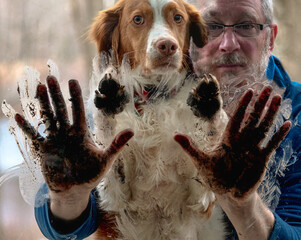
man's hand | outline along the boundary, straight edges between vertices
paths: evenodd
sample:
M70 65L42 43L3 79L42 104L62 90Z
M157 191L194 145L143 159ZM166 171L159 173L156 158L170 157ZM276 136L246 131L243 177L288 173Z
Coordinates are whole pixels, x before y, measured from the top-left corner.
M237 232L240 240L268 239L273 228L275 220L273 213L267 208L260 198L256 190L265 172L270 156L287 134L291 126L291 122L285 122L282 126L272 137L268 142L266 146L262 147L261 144L265 138L268 131L273 124L273 120L279 108L281 100L280 96L274 96L264 115L264 110L271 93L271 88L268 87L264 89L255 103L253 111L247 116L246 110L251 101L253 94L252 90L247 91L241 99L233 116L230 120L223 134L221 142L216 149L206 153L199 150L195 143L190 140L188 136L181 134L176 134L174 138L192 158L204 181L207 185L216 195L219 204L227 215Z
M188 136L181 134L176 134L174 138L192 158L204 181L212 191L218 194L230 193L235 198L241 198L246 196L250 193L256 191L258 185L264 173L271 154L279 145L290 129L291 122L285 122L281 128L275 133L265 147L260 146L272 124L281 102L281 96L274 96L265 114L265 107L272 91L270 87L266 87L261 93L255 104L253 110L246 119L246 110L252 98L253 94L252 90L247 91L241 99L233 116L230 120L223 134L221 142L218 147L210 152L204 152L199 150L195 143L190 140Z
M23 116L16 114L15 119L19 126L32 141L41 160L41 166L44 178L49 188L52 199L57 199L60 205L64 205L66 200L70 206L71 218L77 217L87 205L89 198L90 191L97 186L100 181L112 165L116 157L123 147L133 135L132 130L125 130L118 135L107 149L103 150L99 149L90 137L86 123L84 105L80 86L76 80L70 80L69 84L72 106L73 123L71 124L69 120L66 105L59 85L55 77L50 76L46 79L52 103L52 107L51 105L46 86L42 84L38 85L37 90L37 97L39 101L41 109L41 115L44 121L46 128L46 138L40 135ZM79 204L83 198L82 206L75 215L72 211L72 205ZM67 216L61 216L67 219L70 217ZM64 215L57 211L58 215Z

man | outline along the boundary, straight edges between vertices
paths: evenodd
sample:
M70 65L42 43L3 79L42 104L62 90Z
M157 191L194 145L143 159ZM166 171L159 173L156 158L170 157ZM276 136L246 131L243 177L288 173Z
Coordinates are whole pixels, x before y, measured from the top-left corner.
M260 198L256 187L242 197L238 197L230 193L217 195L218 201L237 232L239 239L291 239L301 239L301 167L300 152L301 142L300 115L301 85L291 81L277 58L271 55L277 33L277 26L273 21L273 7L272 0L198 0L191 2L198 6L208 27L209 40L207 45L201 49L193 49L192 54L196 70L201 73L208 71L216 75L222 86L235 77L241 78L246 76L245 72L253 74L255 79L262 79L266 69L267 78L274 81L277 85L285 90L283 98L292 100L292 110L291 119L293 126L285 140L292 139L293 155L286 156L286 158L292 157L295 163L288 167L283 176L277 176L276 180L281 186L281 195L275 211L271 211ZM181 140L187 143L182 145L189 152L198 153L197 164L202 165L202 161L205 157L194 147L189 150L192 144L183 135ZM276 157L282 154L278 151L274 161L283 160ZM285 148L284 144L289 142L284 141L280 148ZM242 81L240 85L249 84Z
M257 192L258 180L264 172L265 164L268 158L259 146L262 139L269 126L255 128L264 109L259 109L246 125L244 139L238 130L245 114L240 114L239 110L249 104L254 91L247 91L239 104L241 108L234 114L235 119L230 120L231 124L224 133L225 139L235 139L236 146L231 142L222 142L222 147L210 155L202 152L184 134L177 134L174 139L193 157L195 165L202 171L212 167L203 163L213 163L217 160L224 159L230 162L234 160L231 156L245 157L258 163L263 163L260 169L253 169L256 181L252 181L253 175L241 173L241 180L245 185L240 187L239 193L234 189L224 192L219 187L211 189L216 193L218 202L224 211L237 233L239 239L259 239L273 239L290 240L301 239L301 202L301 164L299 151L301 136L299 112L301 107L297 104L301 101L301 85L290 82L278 59L271 56L278 27L272 21L272 6L270 1L258 0L206 0L198 2L208 26L209 42L203 49L198 50L198 54L194 53L195 69L200 72L207 71L214 73L220 81L221 85L236 77L240 79L242 74L255 73L253 79L262 79L269 59L267 76L272 79L281 87L287 87L283 97L292 99L293 108L291 118L293 126L287 138L293 140L292 147L297 161L289 167L282 178L278 179L282 192L276 211L271 211L264 203ZM54 78L49 77L47 81L54 104L54 108L58 118L59 125L67 129L66 134L57 133L57 126L52 122L53 116L50 106L46 86L39 85L37 93L51 138L47 141L43 140L40 151L45 159L42 169L47 172L46 181L49 187L51 201L49 205L51 212L46 204L36 210L36 216L41 227L53 239L65 239L68 233L73 232L72 236L68 234L68 240L76 235L77 239L81 239L94 232L97 226L98 214L95 208L95 199L91 196L89 201L90 190L94 188L110 166L114 157L134 134L130 130L126 130L117 136L110 147L103 151L98 150L89 138L85 124L82 99L77 81L69 81L70 93L74 108L73 113L74 122L72 126L67 120L67 115L58 84ZM99 164L88 166L93 173L93 169L101 169L88 179L83 176L75 182L69 177L63 164L52 165L46 163L55 160L49 155L50 149L56 155L60 143L66 141L77 141L76 136L91 144L82 145L77 149L66 149L70 156L89 162L96 158L101 160ZM21 115L16 114L16 119L19 125L26 132L37 142L42 142L42 137L31 128ZM276 136L285 135L291 124L286 122ZM242 81L233 88L238 89L248 85L249 81ZM208 178L208 182L211 187L216 185L204 171L203 176ZM276 106L280 101L280 97L274 97L271 106ZM45 229L50 226L48 219L52 222L53 228ZM266 88L266 96L270 96L270 90ZM272 146L275 141L273 136L270 142ZM109 223L104 226L109 231ZM42 189L40 195L48 190ZM266 98L258 102L267 102ZM55 159L57 164L62 159ZM265 131L254 131L261 128ZM230 238L236 237L234 232ZM101 222L107 221L103 217ZM277 151L277 156L282 154Z

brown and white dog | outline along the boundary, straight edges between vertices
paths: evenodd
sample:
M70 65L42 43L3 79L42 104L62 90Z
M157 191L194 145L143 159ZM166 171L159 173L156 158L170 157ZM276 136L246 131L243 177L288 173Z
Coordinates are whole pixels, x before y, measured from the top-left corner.
M188 134L202 150L210 150L218 141L228 120L226 114L221 107L222 102L217 81L212 75L206 76L202 79L197 78L192 72L188 54L191 39L199 48L206 44L206 27L197 10L182 0L120 0L114 7L100 12L92 26L90 35L97 45L101 57L97 63L91 82L91 90L90 103L94 104L95 137L100 146L106 147L112 140L116 133L126 128L132 128L135 135L122 152L111 169L99 185L100 207L114 216L115 234L110 231L104 232L104 226L99 231L100 235L117 239L154 240L183 239L196 240L213 240L225 239L225 231L221 209L215 204L215 195L206 187L192 162L173 138L176 131Z

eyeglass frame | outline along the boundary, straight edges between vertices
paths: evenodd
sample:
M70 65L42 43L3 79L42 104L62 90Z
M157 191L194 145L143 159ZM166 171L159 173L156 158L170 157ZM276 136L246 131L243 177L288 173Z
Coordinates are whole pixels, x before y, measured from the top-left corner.
M224 28L222 29L221 33L217 36L213 37L210 37L209 33L209 29L208 32L208 37L213 39L217 38L222 35L225 31L225 28L233 28L233 32L237 34L237 32L235 28L236 26L249 25L247 24L254 25L255 25L259 27L259 31L257 35L253 36L243 36L239 34L238 35L244 38L250 38L257 37L261 31L267 27L269 27L272 25L268 24L263 24L253 23L249 22L251 23L242 23L230 25L214 23L206 23L206 24L208 27L208 29L210 25L220 26Z

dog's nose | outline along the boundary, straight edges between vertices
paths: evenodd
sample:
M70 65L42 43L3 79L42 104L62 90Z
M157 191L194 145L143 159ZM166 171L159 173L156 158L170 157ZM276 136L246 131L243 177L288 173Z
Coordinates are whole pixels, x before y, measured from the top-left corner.
M177 52L178 46L176 42L170 39L160 39L162 40L158 40L156 44L156 47L161 54L165 56L171 56Z

